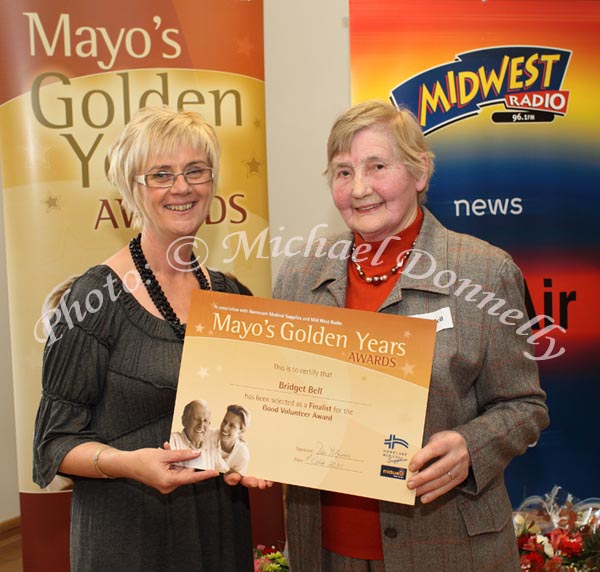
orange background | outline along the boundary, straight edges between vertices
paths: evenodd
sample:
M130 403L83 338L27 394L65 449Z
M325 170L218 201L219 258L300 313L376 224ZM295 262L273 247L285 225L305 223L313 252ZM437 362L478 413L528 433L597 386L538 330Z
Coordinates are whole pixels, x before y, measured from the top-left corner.
M197 17L189 18L190 2L186 0L105 0L101 3L58 0L47 2L21 0L2 3L2 18L8 25L0 26L0 69L12 69L13 73L4 75L0 84L0 104L29 91L33 77L47 71L59 71L70 78L108 71L97 66L96 59L76 56L75 45L89 39L88 32L77 37L76 30L83 27L104 28L115 44L121 29L143 28L151 34L152 48L148 56L142 59L131 57L121 47L111 70L155 68L181 68L213 70L245 75L264 80L262 0L201 0ZM71 56L65 56L61 42L57 44L54 55L48 57L36 42L36 55L30 55L29 18L22 14L36 12L44 23L46 34L52 42L55 29L49 29L49 23L56 27L58 20L57 14L69 14L71 35ZM169 27L181 30L176 40L182 47L182 54L176 59L161 58L161 49L173 50L160 41L160 32ZM98 59L110 61L110 52L98 33ZM152 19L158 14L162 22L156 32ZM14 61L15 54L20 54L18 63Z

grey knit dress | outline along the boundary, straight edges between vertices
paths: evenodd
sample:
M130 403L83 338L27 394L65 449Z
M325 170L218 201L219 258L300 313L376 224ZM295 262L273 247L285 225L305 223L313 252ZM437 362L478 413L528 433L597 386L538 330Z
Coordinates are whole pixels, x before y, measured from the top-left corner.
M160 446L169 439L182 350L182 344L166 321L157 318L141 307L109 267L101 265L92 268L76 280L61 306L61 318L54 327L44 352L43 390L35 425L33 478L42 487L47 486L54 477L63 458L73 447L88 441L103 442L123 450ZM183 486L167 496L132 479L91 479L74 477L71 528L71 572L251 572L253 568L250 518L247 490L240 486L230 487L219 477L198 484ZM237 283L214 271L210 271L213 290L238 293Z

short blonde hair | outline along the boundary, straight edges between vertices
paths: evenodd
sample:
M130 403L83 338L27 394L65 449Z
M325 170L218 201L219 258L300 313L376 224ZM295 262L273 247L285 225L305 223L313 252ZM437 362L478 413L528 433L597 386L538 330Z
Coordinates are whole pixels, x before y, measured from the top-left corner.
M397 109L392 104L377 100L369 100L353 106L337 118L330 132L327 144L327 169L325 173L331 186L333 173L331 168L333 159L339 154L349 152L354 138L359 131L375 126L381 126L389 131L396 144L396 150L412 177L418 180L423 174L423 156L427 157L427 177L424 189L419 195L419 202L424 202L427 191L434 167L434 155L428 147L423 133L416 118L411 111L403 107Z
M188 147L204 151L209 165L213 170L212 196L217 190L220 154L220 145L214 128L198 113L189 111L176 111L166 106L143 108L134 116L108 151L108 178L121 194L127 212L133 216L133 224L139 228L147 215L136 191L137 183L134 182L134 176L142 174L141 170L155 157L162 154L173 154L183 147Z

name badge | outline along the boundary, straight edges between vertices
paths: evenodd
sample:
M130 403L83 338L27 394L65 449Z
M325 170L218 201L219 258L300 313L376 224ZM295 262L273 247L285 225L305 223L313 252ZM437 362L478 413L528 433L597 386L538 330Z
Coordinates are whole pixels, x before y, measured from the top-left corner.
M447 329L450 329L454 327L450 309L448 306L439 310L425 314L413 315L411 317L435 320L437 323L436 333L437 332Z

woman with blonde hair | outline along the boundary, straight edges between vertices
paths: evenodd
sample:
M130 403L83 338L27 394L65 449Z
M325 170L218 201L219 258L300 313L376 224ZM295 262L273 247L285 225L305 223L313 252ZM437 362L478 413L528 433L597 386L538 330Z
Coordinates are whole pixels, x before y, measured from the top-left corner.
M184 334L192 291L200 289L239 293L237 283L222 273L200 265L192 252L193 238L206 219L217 187L220 150L215 130L199 114L162 108L143 109L134 117L108 152L109 176L141 231L128 245L75 280L64 295L62 308L80 307L77 315L56 314L44 353L43 390L36 421L34 443L34 480L43 488L59 473L73 480L71 536L71 572L220 572L224 570L251 572L253 568L251 532L247 490L240 483L241 475L219 476L216 471L174 468L173 464L198 457L198 450L169 450L167 443L172 423ZM246 477L242 484L265 487L265 482Z
M244 434L249 424L249 413L243 406L233 404L228 406L226 412L219 428L218 445L218 454L219 462L217 468L223 472L233 471L237 473L244 474L250 459L250 454L248 446L244 438Z

